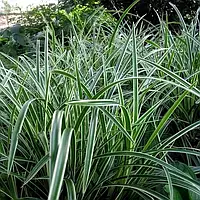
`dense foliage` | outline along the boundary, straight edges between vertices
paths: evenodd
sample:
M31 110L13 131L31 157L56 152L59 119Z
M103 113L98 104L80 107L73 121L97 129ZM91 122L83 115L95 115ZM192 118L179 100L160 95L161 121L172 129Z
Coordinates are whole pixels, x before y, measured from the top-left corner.
M58 35L53 26L48 25L44 32L44 40L36 40L35 53L30 56L22 55L15 58L4 53L0 53L4 60L0 60L0 199L6 199L63 200L67 199L74 200L127 200L131 199L144 200L156 199L163 200L200 200L200 185L199 174L200 158L199 144L200 80L200 40L198 14L194 17L190 25L186 24L180 12L175 6L171 5L179 17L181 26L179 34L172 34L167 22L161 21L157 26L151 25L144 27L141 19L130 28L123 20L128 11L127 9L118 22L112 19L105 21L111 16L104 10L97 10L90 17L83 20L78 17L71 21L71 33Z
M131 13L135 15L139 15L141 18L144 14L146 19L154 24L160 23L157 16L157 12L160 16L164 15L165 16L167 14L169 21L177 20L178 19L176 13L169 3L170 2L174 4L178 7L186 21L190 21L194 17L197 10L200 5L200 1L198 0L170 0L172 1L164 0L140 0L137 4L132 10ZM101 0L101 3L107 8L113 10L118 10L122 9L123 10L127 8L133 1L131 0Z
M169 2L170 2L176 5L181 11L182 15L187 22L191 22L191 20L195 15L196 12L200 5L200 1L198 0L170 0L172 1L164 0L139 0L136 6L131 10L130 14L132 14L135 16L139 16L141 17L145 15L145 19L149 22L153 23L154 24L158 24L159 20L157 14L164 17L164 21L167 17L169 21L178 20L177 15L172 6L170 6ZM73 9L73 7L79 4L82 5L87 5L92 6L100 4L104 6L106 8L110 10L119 11L119 10L123 11L124 10L134 2L133 0L99 0L101 1L93 0L59 0L60 5L67 10ZM115 14L115 18L119 18L119 14ZM135 17L132 17L131 20L136 20ZM130 20L130 16L129 14L129 18Z
M104 25L105 29L108 27L113 26L116 20L112 16L112 15L104 11L103 7L99 7L95 9L87 6L77 5L68 13L66 10L62 9L54 4L50 5L41 5L32 9L21 16L14 18L12 23L15 23L15 25L0 31L0 50L5 53L14 57L18 56L25 53L29 55L33 54L35 51L36 42L38 39L44 42L44 32L43 32L46 28L46 26L50 26L55 32L56 37L61 40L63 34L65 37L65 45L66 45L68 38L72 32L74 27L78 34L83 31L86 35L91 28L95 22L97 27L99 24ZM73 26L74 23L77 26Z

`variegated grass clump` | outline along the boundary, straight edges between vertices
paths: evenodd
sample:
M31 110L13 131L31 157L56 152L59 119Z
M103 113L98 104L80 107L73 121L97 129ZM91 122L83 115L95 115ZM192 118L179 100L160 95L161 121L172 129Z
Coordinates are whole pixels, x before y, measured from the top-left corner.
M161 21L159 26L143 29L142 18L129 29L123 23L123 19L133 4L125 12L115 26L105 30L103 26L92 26L88 34L76 34L76 26L68 41L67 49L62 43L65 39L63 35L61 43L50 28L46 30L44 52L40 52L40 41L37 42L35 59L23 55L17 60L4 54L1 54L12 62L12 66L8 69L1 61L0 70L0 140L0 194L1 199L47 199L51 200L62 199L78 200L109 199L153 199L170 200L186 198L191 200L200 198L200 184L198 178L199 150L191 144L192 138L196 138L200 123L198 116L200 91L199 86L199 50L198 13L191 26L187 26L177 8L173 5L180 19L180 25L182 32L178 35L172 34L167 24Z

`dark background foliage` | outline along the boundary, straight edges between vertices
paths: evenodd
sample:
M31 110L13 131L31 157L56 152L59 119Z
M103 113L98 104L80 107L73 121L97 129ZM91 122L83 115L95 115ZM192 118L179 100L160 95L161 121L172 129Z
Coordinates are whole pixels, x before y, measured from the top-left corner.
M170 2L176 5L181 12L184 17L186 21L190 21L190 20L194 15L200 5L200 1L198 0L170 0L172 1L164 0L140 0L137 4L131 11L132 14L141 16L145 15L145 19L153 23L153 24L157 24L159 22L158 19L156 12L161 16L166 16L166 12L167 13L169 21L177 20L177 16L175 12L168 2ZM106 8L110 10L125 10L130 4L134 2L133 0L100 0L99 3L101 4ZM93 5L98 3L98 1L92 0L59 0L60 4L62 4L65 9L69 9L74 7L73 6L77 4L88 5ZM115 16L118 17L118 15Z
M97 7L102 6L113 12L114 17L119 18L120 14L116 11L121 11L121 13L130 5L135 1L133 0L64 0L59 0L59 5L57 6L53 4L45 5L41 5L29 11L17 20L14 21L21 26L15 26L2 31L0 31L0 50L11 55L16 56L32 50L34 51L33 45L37 39L41 39L41 33L46 25L46 21L53 26L56 31L56 36L61 35L62 31L64 31L65 35L69 35L70 30L70 21L65 13L67 13L74 17L79 16L79 23L76 22L76 25L82 30L83 21L88 19L88 15L89 16L95 11ZM126 19L131 24L136 18L135 16L143 17L148 21L154 24L159 24L159 20L157 14L158 13L160 17L163 17L164 22L166 19L166 14L168 17L168 21L179 21L179 20L175 11L170 4L168 0L140 0L132 9ZM200 0L171 0L171 2L177 6L188 25L195 14L197 10L200 5ZM171 26L177 31L178 25Z
M165 16L167 12L169 20L170 21L174 20L178 17L177 16L175 12L168 2L170 2L176 5L181 12L184 17L186 21L191 19L194 15L200 5L200 1L198 0L171 0L172 1L164 0L140 0L142 1L138 2L136 6L132 9L131 13L134 14L141 16L145 15L145 19L146 19L154 24L158 24L158 19L157 15L155 11L157 11L160 16ZM127 8L130 4L134 2L133 0L101 0L101 2L106 8L111 9L123 10Z

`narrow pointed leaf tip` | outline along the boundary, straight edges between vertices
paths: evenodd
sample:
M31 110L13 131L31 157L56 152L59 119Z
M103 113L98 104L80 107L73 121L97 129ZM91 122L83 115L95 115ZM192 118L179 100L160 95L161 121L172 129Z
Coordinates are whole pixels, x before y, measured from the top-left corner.
M13 164L16 151L18 143L18 134L21 132L26 115L30 104L37 99L32 99L27 101L26 101L24 105L22 107L17 118L17 120L14 127L11 137L11 143L9 153L8 160L7 173L10 174Z

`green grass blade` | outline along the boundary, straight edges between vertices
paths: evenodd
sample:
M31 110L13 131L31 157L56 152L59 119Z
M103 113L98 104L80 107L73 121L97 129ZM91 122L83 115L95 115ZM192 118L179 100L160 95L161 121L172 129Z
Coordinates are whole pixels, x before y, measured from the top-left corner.
M69 151L70 147L72 133L73 129L65 129L62 135L61 142L60 142L58 151L55 165L53 173L53 175L50 187L48 198L48 200L58 200L59 198L62 185L65 171L68 158Z
M172 180L169 172L168 169L166 169L165 167L163 168L167 178L169 188L170 200L174 200L174 193L173 189Z
M137 121L138 120L139 112L139 102L138 85L138 79L136 78L137 79L133 79L133 123ZM138 77L138 72L137 55L136 38L135 31L135 27L133 24L132 37L132 47L133 45L132 54L132 65L133 73L133 77Z
M119 27L125 17L128 13L140 0L135 0L123 13L118 21L116 26L112 34L112 36L109 43L109 49L111 47L114 40Z
M37 80L40 84L40 42L41 41L37 40L36 47L36 68L37 76Z
M43 166L47 163L49 159L49 155L47 155L43 157L42 158L33 168L29 174L23 185L24 186L25 185L30 181L32 181L30 180L34 178L34 177Z
M49 55L48 40L48 27L45 32L45 36L44 51L44 68L45 80L45 84L47 84L49 73Z
M134 144L135 143L131 136L124 128L115 118L115 117L111 115L113 114L111 114L106 110L102 108L98 108L114 123L125 136Z
M150 189L145 188L141 186L136 185L120 184L114 184L110 185L102 186L102 188L107 187L118 187L123 188L130 189L138 191L142 193L144 193L150 196L151 198L161 200L170 200L163 195L157 192Z
M192 55L192 48L191 46L192 42L188 36L187 37L187 33L185 37L186 37L187 52L188 56L188 67L190 71L191 74L192 70L192 63L193 65L192 60L193 60ZM182 25L183 29L184 32L188 32L186 23L185 22L183 17L178 9L174 4L170 3L169 3L174 9L176 12Z
M72 101L67 103L70 105L74 105L89 106L115 106L119 105L119 104L112 100L106 99L98 99L94 100L86 100Z
M79 94L79 99L82 99L83 98L83 94L81 85L81 81L79 71L77 64L76 62L76 72L77 86Z
M74 184L72 180L70 179L66 179L68 180L65 180L67 191L67 199L70 200L76 200L76 193Z
M62 125L63 111L55 111L53 115L52 123L51 127L50 138L50 150L49 154L50 158L49 167L49 184L51 183L53 175L55 165L57 156L58 148L61 138Z
M184 135L193 130L198 128L199 130L200 122L200 121L198 121L196 122L191 124L180 131L172 136L168 138L164 141L163 142L159 148L165 148L171 144Z
M193 184L193 187L198 190L194 191L198 194L200 194L199 187L200 189L200 185L199 182L193 179L183 172L175 167L167 163L162 160L155 157L146 153L139 152L123 151L116 151L118 152L113 152L107 153L94 157L94 159L101 158L109 157L114 156L122 156L120 157L128 156L132 156L134 157L146 159L151 161L163 167L166 167L169 171L172 174L178 178L179 178L184 181L185 181L186 186L184 187L187 187L187 184Z
M28 100L23 106L22 109L21 109L16 122L11 136L11 143L9 153L8 160L7 173L10 174L12 168L15 155L18 143L18 134L21 132L22 128L29 106L35 99L30 99L32 100Z
M18 111L20 108L20 104L15 97L11 94L10 95L9 89L8 91L6 87L4 87L1 83L0 85L0 91L5 94L5 96L11 100L13 104L17 107Z
M165 125L170 116L172 115L175 110L179 105L188 93L188 91L185 91L174 103L170 109L169 109L160 122L158 126L152 134L144 147L144 151L148 149L148 148L152 143L153 141L157 136L161 130Z
M93 155L94 151L95 144L97 131L98 118L98 114L99 110L95 108L95 109L92 110L92 114L90 123L90 127L87 142L86 153L84 165L83 180L83 193L85 193L86 189L87 189L89 177L92 164Z
M63 70L57 69L55 69L50 73L61 74L73 80L77 81L76 77L69 73ZM82 83L81 82L81 86L82 88L89 98L92 98L92 96L90 92L86 86Z
M76 136L74 131L72 134L70 149L70 166L72 170L72 178L75 179L76 171L76 164L77 154L76 149L77 151L76 144Z
M128 133L129 131L131 134L132 129L131 124L131 118L128 111L124 106L120 106L121 109L123 114L124 119L125 127Z

